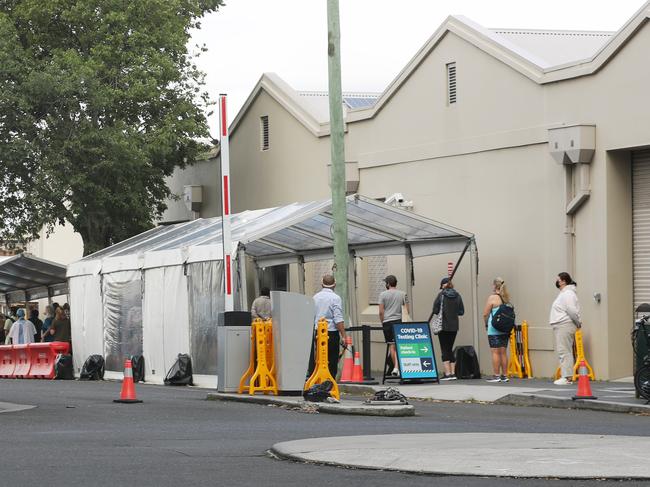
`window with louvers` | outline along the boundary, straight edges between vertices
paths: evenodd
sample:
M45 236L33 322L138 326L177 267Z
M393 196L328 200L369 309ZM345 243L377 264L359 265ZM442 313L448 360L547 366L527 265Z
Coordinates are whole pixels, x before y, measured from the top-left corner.
M270 146L269 135L269 116L261 116L260 119L261 146L261 150L264 151L269 150Z
M457 99L457 83L456 66L456 62L445 65L447 66L448 95L448 104L450 105L456 103Z

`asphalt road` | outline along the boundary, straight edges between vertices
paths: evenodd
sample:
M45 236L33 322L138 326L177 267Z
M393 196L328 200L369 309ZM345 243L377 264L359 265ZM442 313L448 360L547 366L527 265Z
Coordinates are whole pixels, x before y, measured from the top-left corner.
M235 403L205 401L206 390L138 385L138 396L145 403L132 405L113 404L121 385L111 382L61 382L14 380L0 380L0 402L37 405L34 409L0 414L0 486L43 486L134 485L145 486L224 485L279 486L288 484L318 486L347 485L358 486L403 485L415 486L448 485L455 486L600 486L621 483L598 480L578 482L547 479L510 479L467 477L431 477L387 472L347 469L277 460L268 456L267 451L274 443L301 438L393 433L486 432L540 432L606 434L650 436L650 418L624 414L472 404L416 402L418 416L411 418L360 417L302 413L273 407ZM624 486L648 485L631 481Z

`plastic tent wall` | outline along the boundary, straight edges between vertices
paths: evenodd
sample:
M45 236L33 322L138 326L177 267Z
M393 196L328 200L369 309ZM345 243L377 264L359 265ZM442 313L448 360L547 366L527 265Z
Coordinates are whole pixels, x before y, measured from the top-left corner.
M71 329L73 348L73 356L75 371L79 372L84 362L89 355L95 354L104 355L103 344L103 308L101 286L101 276L96 274L73 277L69 279L69 285L71 317L74 324Z
M102 354L106 359L106 378L122 378L124 357L137 354L144 355L147 382L161 383L180 352L192 356L195 383L214 387L216 370L216 327L224 309L220 218L211 218L155 228L83 259L68 267L75 367L78 371L89 354ZM331 202L322 201L291 204L280 208L260 210L233 215L233 240L241 244L234 260L246 254L256 259L258 264L268 266L291 263L310 262L331 258ZM413 257L460 251L474 239L471 234L360 196L348 197L349 237L357 257L369 255L404 255L410 252ZM235 267L235 309L239 309L239 290L245 288L239 268Z

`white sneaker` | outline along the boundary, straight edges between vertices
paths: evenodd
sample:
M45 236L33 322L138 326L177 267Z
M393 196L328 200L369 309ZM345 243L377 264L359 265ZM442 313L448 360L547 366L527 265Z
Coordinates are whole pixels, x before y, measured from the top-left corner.
M391 375L396 377L400 375L399 370L398 368L394 368L391 373Z
M572 382L566 378L564 377L562 377L552 382L556 385L570 385Z

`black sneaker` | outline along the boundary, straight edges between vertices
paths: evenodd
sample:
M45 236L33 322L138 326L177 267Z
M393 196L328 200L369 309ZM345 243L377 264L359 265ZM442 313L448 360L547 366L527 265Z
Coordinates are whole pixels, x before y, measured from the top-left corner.
M494 375L492 378L486 379L486 382L494 383L503 381L502 380L501 377L497 375Z
M457 376L454 374L452 374L448 376L448 380L457 380Z
M452 380L456 378L454 376L445 374L438 380L443 381L447 381ZM453 379L452 378L453 376Z
M501 382L509 382L509 378L507 376L503 375L500 376Z

